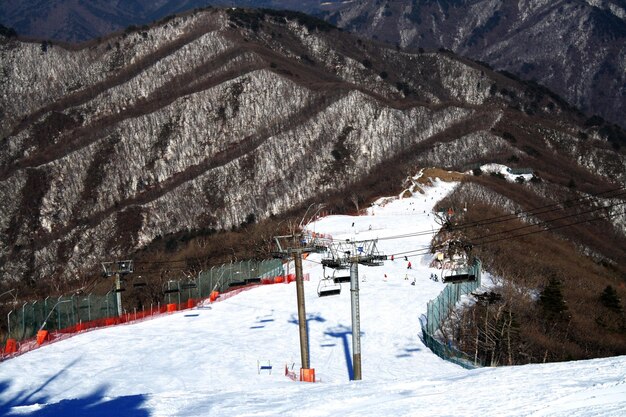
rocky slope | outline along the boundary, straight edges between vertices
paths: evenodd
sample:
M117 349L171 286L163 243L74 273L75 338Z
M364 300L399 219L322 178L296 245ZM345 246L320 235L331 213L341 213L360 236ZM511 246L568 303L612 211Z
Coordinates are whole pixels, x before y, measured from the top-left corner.
M122 31L130 26L142 26L170 15L208 6L269 7L280 9L289 9L303 11L312 11L319 10L319 2L310 0L295 2L287 0L139 0L91 0L87 1L77 0L24 0L17 2L0 2L0 23L11 27L24 36L56 41L77 43L108 35L113 32Z
M516 81L448 53L408 53L358 40L304 14L210 10L171 19L155 26L104 39L99 43L72 49L6 39L0 45L0 137L0 190L1 272L3 280L76 275L103 261L131 256L134 251L167 234L203 228L225 229L280 213L326 191L339 190L366 177L392 159L405 155L419 163L466 169L480 162L514 157L518 165L535 167L556 187L563 187L574 176L581 193L626 182L624 150L615 151L623 137L611 137L613 147L599 125L583 126L584 118L545 89ZM616 215L613 228L623 237L624 218Z
M626 128L626 117L623 110L626 106L626 6L624 2L613 0L574 1L530 0L511 1L495 0L431 0L395 1L363 0L349 3L337 10L329 11L325 18L332 23L355 32L397 44L403 47L446 48L468 57L485 62L496 69L509 71L527 80L535 80L551 89L587 113L599 115Z
M496 69L509 71L526 80L534 80L554 91L589 115L597 114L609 121L626 127L626 119L622 110L626 105L626 5L618 0L521 0L517 1L489 0L415 0L409 1L385 0L331 1L327 2L275 0L217 0L153 1L139 0L119 2L64 0L29 0L21 2L0 2L0 23L15 29L24 36L63 41L79 42L120 31L131 25L143 25L171 14L209 5L236 5L240 7L268 7L302 11L320 16L335 25L368 37L387 41L405 48L450 49L461 55L487 63Z

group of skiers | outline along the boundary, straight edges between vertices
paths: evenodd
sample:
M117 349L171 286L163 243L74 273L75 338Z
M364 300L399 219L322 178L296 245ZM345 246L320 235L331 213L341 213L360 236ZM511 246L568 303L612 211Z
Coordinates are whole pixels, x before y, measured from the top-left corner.
M412 269L412 265L410 261L409 261L407 256L404 256L404 260L408 262L407 265L407 269ZM394 261L394 255L391 255L390 261Z
M433 273L430 274L430 279L438 283L439 279L439 278L437 274ZM407 270L412 269L412 265L407 256L404 256L404 259L407 263ZM394 255L391 255L390 258L391 261L395 261ZM410 285L415 285L416 281L414 277L413 280ZM408 274L409 273L405 274L405 280L409 280L409 278ZM384 274L384 281L387 281L388 277L387 278L387 274Z

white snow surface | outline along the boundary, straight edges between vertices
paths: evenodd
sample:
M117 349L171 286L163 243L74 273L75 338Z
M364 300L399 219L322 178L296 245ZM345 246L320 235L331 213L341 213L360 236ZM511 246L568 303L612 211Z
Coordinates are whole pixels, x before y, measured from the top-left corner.
M341 295L319 298L316 291L322 272L319 255L313 254L303 264L312 279L305 284L311 367L316 370L317 383L293 382L283 375L286 363L298 373L300 356L295 283L260 286L214 304L208 309L187 310L156 319L86 332L0 363L0 416L26 415L31 416L359 416L623 416L626 409L626 356L584 361L467 370L438 358L421 342L419 316L426 311L426 303L443 289L442 283L430 281L429 257L410 257L413 268L407 271L407 263L401 255L379 267L359 266L361 327L362 381L349 381L352 356L350 284L342 284ZM381 200L386 205L374 205L364 217L328 216L307 227L312 231L331 234L336 238L361 240L436 229L431 212L434 204L457 185L436 181L433 186L410 198ZM429 245L430 235L410 238L379 241L379 249L386 254L402 252ZM257 370L257 360L273 366L272 372Z
M523 177L524 181L528 181L532 179L533 175L531 174L512 174L509 167L505 165L495 163L491 163L480 166L480 168L483 172L490 173L498 173L503 175L506 180L510 182L514 182L518 177Z

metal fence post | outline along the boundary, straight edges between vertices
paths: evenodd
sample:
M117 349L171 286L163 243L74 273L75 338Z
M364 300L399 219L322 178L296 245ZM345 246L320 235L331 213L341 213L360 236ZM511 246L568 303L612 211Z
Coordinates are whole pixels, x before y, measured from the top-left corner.
M26 338L25 337L26 332L25 329L25 307L27 303L24 303L22 309L22 336L20 339Z
M57 327L56 325L57 329L58 329L62 327L61 324L61 308L57 309L57 317L58 315ZM56 304L54 305L58 305L61 301L62 296L59 296Z
M202 299L202 280L201 278L203 270L198 273L198 298L201 299Z
M49 312L48 309L48 300L50 297L51 296L47 296L44 300L44 317L47 317Z
M76 325L78 323L77 316L78 309L76 303L75 295L72 295L71 298L71 306L73 322L73 325Z
M13 310L11 310L7 315L7 335L9 339L11 335L10 315L13 313Z

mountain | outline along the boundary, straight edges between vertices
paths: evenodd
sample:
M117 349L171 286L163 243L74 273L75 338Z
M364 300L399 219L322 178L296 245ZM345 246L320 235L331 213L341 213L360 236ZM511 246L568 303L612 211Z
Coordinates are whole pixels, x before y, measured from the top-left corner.
M281 9L296 9L302 11L313 11L320 3L309 0L295 3L287 0L243 0L239 1L193 0L174 1L168 0L151 1L147 0L106 1L102 0L27 0L18 2L0 2L0 23L13 28L18 33L28 37L63 42L77 43L104 36L124 29L130 26L140 26L161 19L170 15L208 6L270 7Z
M586 1L520 0L515 2L499 0L431 0L395 1L363 0L348 3L337 10L327 11L324 16L331 23L357 33L396 44L404 48L449 49L461 55L485 62L498 70L506 70L526 80L535 80L563 97L586 113L597 114L626 128L626 117L623 110L626 106L626 6L623 1L611 0Z
M554 94L533 83L524 83L447 52L409 53L357 39L307 15L290 12L209 9L72 48L5 38L0 47L0 136L0 195L4 203L0 214L2 279L36 281L42 277L73 277L96 269L100 262L129 256L171 234L232 229L273 217L319 197L333 199L344 210L389 191L417 166L435 166L466 170L485 162L504 162L534 169L544 182L523 187L507 197L525 204L614 188L625 183L624 132L580 114ZM623 250L624 216L616 210L610 222L601 222L611 238L601 242L593 238L597 225L576 236L578 243L611 264L619 263ZM497 179L484 178L484 186L497 188Z
M626 105L626 9L623 2L615 0L558 0L522 0L515 2L484 0L427 0L397 1L363 0L347 2L333 1L329 2L274 0L245 0L231 1L197 0L151 2L144 0L116 2L68 0L56 1L27 0L22 2L5 2L0 5L0 22L25 36L51 40L79 42L103 36L130 26L143 25L172 14L210 5L231 5L241 7L266 7L295 10L320 16L337 26L371 38L383 40L404 48L449 49L461 55L487 63L498 70L506 70L526 80L534 80L560 95L586 113L598 115L613 123L626 127L626 119L622 110Z

